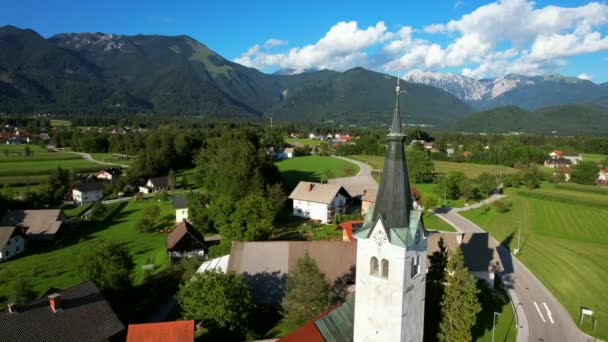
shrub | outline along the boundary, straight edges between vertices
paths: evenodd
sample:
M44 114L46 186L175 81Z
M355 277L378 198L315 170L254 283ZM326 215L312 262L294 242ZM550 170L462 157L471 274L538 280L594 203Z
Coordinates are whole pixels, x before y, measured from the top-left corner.
M507 201L502 200L504 201L497 201L493 203L493 205L497 213L505 213L509 211L512 206L512 203Z

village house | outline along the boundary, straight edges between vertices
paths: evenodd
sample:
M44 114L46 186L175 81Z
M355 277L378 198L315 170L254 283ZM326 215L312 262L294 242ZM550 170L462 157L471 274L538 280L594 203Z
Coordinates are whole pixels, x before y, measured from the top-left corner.
M308 137L312 140L316 138L315 134L314 133L310 133Z
M361 198L361 214L364 218L367 213L369 209L369 207L375 203L377 195L377 189L365 189Z
M328 183L327 184L308 182L300 182L288 197L293 200L293 215L296 216L321 222L322 223L327 223L331 222L336 214L345 214L347 198L352 197L341 185Z
M174 198L173 202L173 206L176 211L175 215L176 221L178 223L188 219L188 213L187 200L184 196L178 195Z
M0 261L4 261L14 257L24 251L26 242L26 237L21 228L18 228L14 226L0 226Z
M429 150L433 149L433 145L434 145L432 141L428 142L425 141L424 144L424 148L428 150Z
M119 180L122 175L122 171L121 170L112 168L113 169L105 169L95 174L95 177L99 180L111 182L112 184L116 184L120 181Z
M565 182L569 182L571 175L571 168L567 166L559 166L554 169L554 173L553 174L555 179L562 179L561 176Z
M80 205L90 202L94 202L102 199L103 195L103 185L99 182L90 182L88 183L80 183L75 185L72 190L72 199L75 205Z
M608 187L608 167L606 167L599 171L598 177L596 181L596 185L599 186L604 187Z
M559 150L555 150L551 152L550 151L549 155L552 159L556 159L560 158L563 154L563 151Z
M365 221L363 220L352 220L350 221L343 222L339 224L338 225L336 229L337 230L341 230L342 232L342 241L347 242L351 242L356 241L356 239L353 234L353 232L359 230L363 225Z
M90 281L83 283L41 298L29 303L8 303L8 311L0 313L0 328L2 341L124 341L125 328L95 285Z
M293 158L295 155L295 149L292 147L286 147L283 152L286 159L287 158Z
M0 224L0 226L13 226L21 229L29 239L37 241L52 241L58 238L68 228L67 223L68 217L59 209L42 209L40 210L9 210L4 216Z
M194 342L194 320L187 320L185 321L163 322L154 323L130 324L129 323L126 342L151 342L156 341L179 342Z
M449 158L450 157L454 154L455 149L454 151L454 148L446 148L446 154Z
M139 192L147 194L156 192L167 189L168 187L168 176L160 176L162 177L149 178L146 183L142 186L139 186Z
M570 160L562 158L559 158L555 159L546 159L543 165L545 167L556 168L561 166L566 167L570 167L572 163Z
M562 155L562 158L569 160L571 163L571 164L575 165L579 163L578 162L583 160L583 158L581 154L577 153L566 153Z
M168 254L172 260L179 259L183 257L201 257L205 256L208 250L203 235L185 220L176 224L175 230L167 237L166 246Z

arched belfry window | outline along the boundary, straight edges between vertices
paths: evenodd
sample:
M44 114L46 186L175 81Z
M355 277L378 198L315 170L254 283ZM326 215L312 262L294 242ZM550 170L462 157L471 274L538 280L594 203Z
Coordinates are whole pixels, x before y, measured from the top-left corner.
M389 270L389 264L388 260L384 259L382 259L381 262L381 277L384 278L388 278Z
M370 275L374 276L378 276L379 274L379 267L378 260L376 257L372 257L370 261Z

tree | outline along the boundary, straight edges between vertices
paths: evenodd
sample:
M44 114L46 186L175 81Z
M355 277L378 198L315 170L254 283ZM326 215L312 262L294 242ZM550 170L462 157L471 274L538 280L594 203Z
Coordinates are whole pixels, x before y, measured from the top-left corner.
M522 177L522 182L530 189L534 189L540 186L540 181L539 179L534 173L530 172L526 172Z
M441 302L445 289L446 273L446 269L448 261L448 254L443 237L441 237L438 243L439 249L429 256L430 265L426 280L425 316L425 328L425 340L434 340L437 331L439 331L439 324L441 320Z
M28 157L31 156L32 152L31 153L31 149L27 144L24 148L24 155Z
M91 208L91 212L90 214L92 219L97 221L102 220L105 216L107 212L107 207L102 203L98 201L99 202L95 202Z
M437 195L431 194L429 193L422 196L422 204L426 212L428 212L434 208L440 205L440 199Z
M476 285L476 281L465 266L461 248L456 248L450 256L446 269L447 273L445 290L442 298L441 307L441 319L438 336L439 341L450 341L459 342L472 340L471 329L475 324L477 315L482 309L477 297L479 290Z
M168 180L167 185L169 189L169 190L174 191L176 187L176 179L175 172L171 169L170 168L168 175Z
M188 217L194 227L203 233L210 233L217 232L211 218L211 213L208 207L209 207L211 200L210 196L208 194L201 192L190 192L187 194L188 212Z
M15 303L26 303L33 300L37 298L37 294L34 289L32 284L29 279L22 276L18 276L10 283L9 294L9 301Z
M297 327L307 322L330 308L332 301L330 289L330 285L325 276L319 269L315 261L307 253L298 260L295 269L288 276L286 293L282 303L283 319L284 323L290 327Z
M459 198L462 194L462 190L463 186L468 180L465 174L461 172L450 172L447 176L443 177L438 181L438 185L435 189L435 193L442 198L446 197L445 198L454 200Z
M209 270L202 273L197 273L191 280L180 285L177 297L185 319L192 319L198 322L211 331L224 331L235 334L244 335L247 329L248 324L254 305L246 280L243 276L232 272L226 274L216 270Z
M433 162L430 157L425 151L416 149L408 149L407 154L407 164L409 177L411 182L418 183L422 183L431 181L433 177L434 170L434 166Z
M58 166L57 168L51 171L47 179L47 190L45 193L49 196L49 200L50 204L58 203L62 201L64 195L67 191L70 179L69 171Z
M477 179L477 184L480 192L483 197L487 196L491 194L498 186L495 176L491 174L484 172L484 173L480 174Z
M137 230L141 232L150 232L154 231L156 224L157 219L160 214L160 210L158 206L150 206L145 209L140 219L136 225Z
M132 276L135 265L132 257L129 253L128 249L120 243L108 241L103 241L93 245L81 255L79 271L84 279L91 280L101 291L118 292L129 288L132 284Z
M571 181L575 183L582 184L593 185L598 177L599 167L595 162L591 161L581 161L572 167Z
M236 203L234 212L229 215L229 223L219 227L222 238L222 244L225 240L228 244L235 240L254 241L266 240L274 230L273 223L275 212L273 204L271 201L259 194L254 193L247 196Z

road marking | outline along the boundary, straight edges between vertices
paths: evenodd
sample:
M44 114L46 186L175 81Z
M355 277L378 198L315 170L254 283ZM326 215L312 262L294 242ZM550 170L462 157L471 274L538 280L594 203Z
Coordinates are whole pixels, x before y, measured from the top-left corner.
M546 321L537 303L537 302L534 301L534 304L538 313L540 316L544 324L545 322L546 324Z
M554 325L554 321L552 317L552 314L547 305L544 301L543 304L547 312L548 317L552 325L553 323Z

